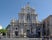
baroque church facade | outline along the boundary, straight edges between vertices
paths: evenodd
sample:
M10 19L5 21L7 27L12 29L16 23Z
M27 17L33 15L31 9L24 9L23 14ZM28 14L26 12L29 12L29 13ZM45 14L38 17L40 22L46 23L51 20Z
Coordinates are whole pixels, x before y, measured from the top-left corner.
M7 37L36 37L37 35L36 36L37 32L38 27L37 29L38 25L40 27L41 26L39 22L38 21L37 16L38 18L38 13L37 15L35 9L31 8L28 3L24 8L21 8L21 10L18 14L18 18L19 16L18 20L14 19L12 19L10 23L7 27L6 30L7 28ZM40 32L39 33L40 35Z

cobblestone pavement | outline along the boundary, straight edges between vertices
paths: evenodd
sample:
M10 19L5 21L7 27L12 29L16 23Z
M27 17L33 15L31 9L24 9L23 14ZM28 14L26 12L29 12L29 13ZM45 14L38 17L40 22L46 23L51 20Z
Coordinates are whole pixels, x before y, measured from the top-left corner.
M43 40L40 38L1 38L0 40Z
M1 38L0 40L42 40L42 38ZM50 39L47 40L52 40L52 38ZM44 40L46 40L45 38Z

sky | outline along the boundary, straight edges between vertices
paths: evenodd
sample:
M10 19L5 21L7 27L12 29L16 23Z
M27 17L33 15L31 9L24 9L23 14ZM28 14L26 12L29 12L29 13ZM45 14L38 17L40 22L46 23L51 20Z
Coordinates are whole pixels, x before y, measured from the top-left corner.
M30 4L30 7L34 8L36 12L38 15L38 20L41 21L47 17L47 16L52 15L52 0L0 0L0 25L2 25L4 29L5 28L6 28L8 24L10 24L12 18L18 19L18 14L20 11L22 7L26 6L27 2L31 3Z

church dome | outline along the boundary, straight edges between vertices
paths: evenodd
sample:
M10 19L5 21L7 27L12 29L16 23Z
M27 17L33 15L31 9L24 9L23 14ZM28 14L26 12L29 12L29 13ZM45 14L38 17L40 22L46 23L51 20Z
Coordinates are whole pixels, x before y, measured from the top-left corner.
M16 21L17 20L13 18L11 21L11 22L15 23Z
M18 21L17 20L13 18L14 19L12 19L10 24L13 25L17 25Z

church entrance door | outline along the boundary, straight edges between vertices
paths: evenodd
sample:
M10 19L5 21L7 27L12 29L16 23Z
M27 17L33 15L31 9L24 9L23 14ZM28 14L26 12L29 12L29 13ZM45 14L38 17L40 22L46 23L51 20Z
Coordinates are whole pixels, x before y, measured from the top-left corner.
M18 31L15 31L15 36L18 36Z

